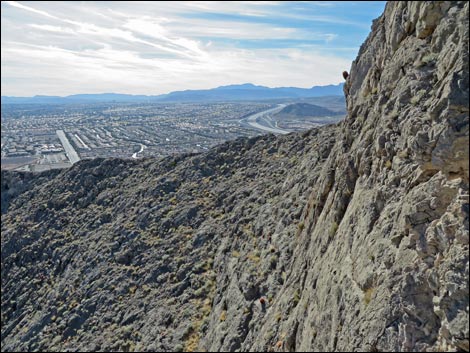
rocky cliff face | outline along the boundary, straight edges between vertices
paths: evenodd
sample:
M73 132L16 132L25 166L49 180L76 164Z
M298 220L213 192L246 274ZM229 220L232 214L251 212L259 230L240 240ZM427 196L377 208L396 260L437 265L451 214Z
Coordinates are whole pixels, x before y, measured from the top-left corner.
M103 160L83 161L57 175L43 176L38 184L27 182L8 197L9 209L2 217L2 350L53 350L276 351L334 350L339 351L413 351L468 350L469 209L468 2L390 2L355 59L346 84L348 115L342 123L299 134L241 139L220 146L205 154L141 161ZM2 212L4 191L15 187L14 175L2 173Z

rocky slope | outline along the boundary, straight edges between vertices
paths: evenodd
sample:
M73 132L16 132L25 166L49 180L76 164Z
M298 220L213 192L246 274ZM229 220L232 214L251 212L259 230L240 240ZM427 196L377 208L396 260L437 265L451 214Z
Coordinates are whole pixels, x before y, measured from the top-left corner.
M346 83L348 114L342 124L275 138L271 135L228 142L204 154L140 161L108 160L82 161L59 174L43 176L37 184L27 181L17 188L16 173L2 173L2 249L2 351L48 350L55 351L97 350L144 351L302 351L309 350L348 351L468 351L469 207L468 2L388 2L384 14L374 22L371 34L361 48ZM5 190L15 190L4 200Z

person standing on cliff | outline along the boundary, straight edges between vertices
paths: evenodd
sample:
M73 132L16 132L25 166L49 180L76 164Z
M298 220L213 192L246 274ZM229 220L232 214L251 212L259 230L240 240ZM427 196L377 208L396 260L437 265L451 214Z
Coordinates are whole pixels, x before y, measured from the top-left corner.
M349 88L348 79L349 75L347 71L343 71L342 75L346 82L345 83L343 86L343 91L345 95L346 96L347 96L349 92Z

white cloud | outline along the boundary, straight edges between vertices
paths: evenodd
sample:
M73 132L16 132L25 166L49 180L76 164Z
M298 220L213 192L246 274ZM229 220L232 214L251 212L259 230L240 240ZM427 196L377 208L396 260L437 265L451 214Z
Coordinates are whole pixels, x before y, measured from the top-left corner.
M215 38L229 38L233 40L242 39L250 40L269 39L294 39L307 38L309 34L295 28L270 26L264 24L254 23L248 23L233 21L214 20L209 23L201 19L188 19L184 24L177 22L169 23L167 27L182 36L206 37Z
M8 67L3 78L13 77L30 78L31 84L26 93L22 93L25 88L21 88L21 92L9 92L10 95L32 95L37 93L38 86L44 88L44 82L51 83L46 94L65 95L83 92L95 93L111 91L115 92L141 94L159 94L183 88L199 89L232 83L252 82L256 84L271 86L290 86L311 87L313 82L320 85L341 82L340 72L349 66L349 61L332 57L325 57L313 52L307 53L297 50L260 50L255 53L247 50L222 51L213 54L212 59L206 62L195 62L181 59L155 60L141 58L138 53L127 51L116 51L110 48L77 52L57 48L26 45L19 43L10 43L2 52L2 67L5 60ZM15 57L16 67L7 64ZM84 91L76 87L87 87Z
M57 17L53 16L48 13L44 11L38 10L34 8L27 6L21 4L15 1L5 1L5 3L18 8L38 14L54 19L58 19Z
M54 32L62 34L75 34L76 32L70 28L58 26L48 25L32 24L28 25L32 28L42 31Z
M182 89L200 89L229 84L249 82L260 85L310 87L314 85L337 83L342 80L340 73L351 65L349 60L322 53L319 46L309 45L287 48L243 49L236 41L251 40L316 40L322 43L328 43L337 39L337 34L318 32L292 26L275 25L264 22L256 22L256 18L270 16L279 3L275 2L171 2L164 4L147 3L141 6L134 3L118 3L110 10L107 3L65 3L51 4L44 2L24 4L12 1L7 3L10 7L2 5L2 94L24 96L40 94L55 95L66 95L80 93L114 92L140 94L159 94ZM215 17L210 20L183 15L192 11L208 11L212 13L233 13L254 18L254 21L225 20ZM16 12L3 24L4 13ZM28 21L24 23L19 20L26 12Z

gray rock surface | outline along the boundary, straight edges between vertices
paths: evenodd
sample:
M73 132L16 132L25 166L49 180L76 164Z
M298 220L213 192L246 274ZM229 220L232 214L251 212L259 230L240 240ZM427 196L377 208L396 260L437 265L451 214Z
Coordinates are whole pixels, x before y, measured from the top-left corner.
M279 137L270 135L225 143L204 154L138 161L106 160L81 161L69 169L18 189L4 201L4 184L14 188L16 175L2 172L2 259L2 351L196 351L469 351L469 213L468 2L446 2L389 2L354 61L346 84L348 115L341 124Z

